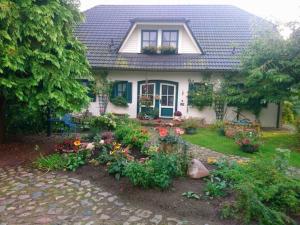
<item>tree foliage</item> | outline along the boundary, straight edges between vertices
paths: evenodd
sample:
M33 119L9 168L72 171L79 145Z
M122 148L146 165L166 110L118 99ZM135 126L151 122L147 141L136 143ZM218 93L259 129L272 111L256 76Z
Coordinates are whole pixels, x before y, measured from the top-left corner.
M289 39L285 40L278 34L274 32L267 32L253 40L253 41L244 53L242 59L242 68L241 77L228 79L225 85L228 103L238 107L240 109L246 109L251 110L257 115L258 115L262 107L271 102L276 103L280 103L285 100L288 100L292 97L298 95L300 80L300 29L295 29Z
M55 111L69 111L80 110L84 105L88 103L87 90L77 79L90 77L89 66L85 54L85 49L81 43L74 37L74 29L78 23L82 20L82 16L78 10L78 1L72 0L0 0L0 97L6 101L6 114L10 104L19 104L28 109L33 111L42 109L46 107L50 107ZM4 104L1 105L3 110Z

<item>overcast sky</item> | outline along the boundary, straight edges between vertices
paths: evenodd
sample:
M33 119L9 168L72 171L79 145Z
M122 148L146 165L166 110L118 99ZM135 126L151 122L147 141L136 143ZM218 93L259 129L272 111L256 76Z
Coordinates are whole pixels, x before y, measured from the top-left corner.
M296 20L300 22L300 0L81 0L81 9L82 11L90 8L96 5L105 4L228 4L237 6L250 12L261 17L268 19L275 22L283 23Z

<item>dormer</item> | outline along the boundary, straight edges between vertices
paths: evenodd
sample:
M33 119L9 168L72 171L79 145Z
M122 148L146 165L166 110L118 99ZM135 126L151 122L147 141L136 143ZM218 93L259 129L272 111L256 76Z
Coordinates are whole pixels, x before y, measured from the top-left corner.
M136 18L131 21L132 25L127 33L126 37L124 38L118 53L143 53L146 48L157 48L157 54L160 54L162 50L171 49L176 49L175 54L202 54L202 51L197 41L194 37L188 25L188 21L183 18Z

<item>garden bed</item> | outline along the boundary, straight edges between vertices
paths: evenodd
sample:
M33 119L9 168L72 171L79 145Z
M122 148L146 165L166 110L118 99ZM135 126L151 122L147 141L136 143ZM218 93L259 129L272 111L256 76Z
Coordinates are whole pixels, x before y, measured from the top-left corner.
M209 221L224 225L234 225L239 223L231 220L223 220L219 219L218 211L222 202L224 202L224 199L221 201L217 199L212 200L204 199L199 200L189 199L183 196L182 193L189 191L196 193L199 195L203 195L203 189L205 185L205 180L194 180L184 177L174 179L172 186L168 189L164 191L157 189L143 189L138 187L134 187L126 177L122 178L118 181L113 177L109 175L105 169L105 166L101 166L95 167L90 165L86 165L78 169L75 173L63 172L64 174L66 173L70 176L81 179L87 179L95 184L105 188L111 192L117 195L125 201L127 201L141 208L144 208L164 214L173 215L179 218L185 219L196 224L200 224L203 219L203 223ZM230 200L230 196L226 199Z
M5 144L0 144L0 150L1 154L0 163L0 167L14 166L26 164L30 163L36 159L41 153L45 155L50 154L54 152L54 146L62 140L62 136L57 136L47 137L43 135L33 135L31 136L24 136L20 137L16 136L9 138ZM37 145L41 151L35 151Z

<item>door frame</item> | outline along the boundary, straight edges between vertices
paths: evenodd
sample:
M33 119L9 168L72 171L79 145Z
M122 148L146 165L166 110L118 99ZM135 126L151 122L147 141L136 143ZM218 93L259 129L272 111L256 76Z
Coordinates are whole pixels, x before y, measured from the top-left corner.
M168 108L173 109L173 111L172 116L168 117L170 116L162 116L161 113L162 106L161 103L162 95L162 91L160 91L159 97L160 95L159 111L159 117L162 118L173 118L174 116L176 106L177 98L177 89L176 85L168 83L161 82L160 85L160 90L162 90L162 85L173 86L174 88L174 93L173 106L163 106L163 108Z
M178 107L178 99L179 83L174 81L166 80L157 80L151 79L153 80L143 80L137 81L137 92L136 90L137 95L136 100L137 104L136 108L137 112L137 116L139 114L140 110L139 101L141 84L143 84L147 82L150 83L155 83L155 96L160 96L160 87L161 87L160 83L175 85L176 88L175 93L175 106L174 111L175 113ZM160 112L160 99L156 99L155 97L155 102L154 107L158 109ZM162 117L170 119L173 118L174 114L172 117Z

